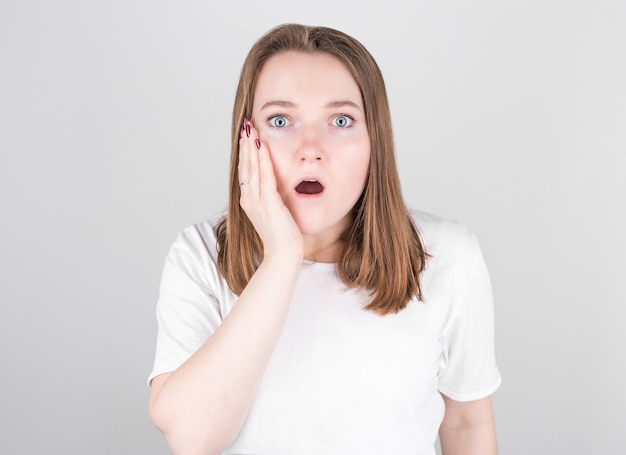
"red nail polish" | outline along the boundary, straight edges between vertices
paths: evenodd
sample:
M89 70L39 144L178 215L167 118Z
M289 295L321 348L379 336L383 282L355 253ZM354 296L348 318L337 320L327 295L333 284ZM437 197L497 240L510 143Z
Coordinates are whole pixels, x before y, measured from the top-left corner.
M250 137L250 124L246 124L245 130L246 130L247 137Z
M259 139L256 139L255 142L257 149L260 149L261 145L261 143Z

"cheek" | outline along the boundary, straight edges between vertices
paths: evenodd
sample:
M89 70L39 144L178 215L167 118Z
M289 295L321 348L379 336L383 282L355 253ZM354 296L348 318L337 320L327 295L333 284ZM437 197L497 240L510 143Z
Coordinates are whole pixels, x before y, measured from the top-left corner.
M274 147L268 144L270 152L270 156L272 163L273 170L277 185L277 189L280 193L282 191L287 181L288 172L288 167L285 153L281 153L280 148Z
M353 168L355 171L355 180L354 178L356 189L360 194L363 190L367 182L369 173L371 155L368 153L362 156L359 160L353 163Z
M367 142L357 149L358 150L352 158L349 164L350 168L354 174L356 180L360 180L364 183L367 177L369 171L371 156L369 145L369 142Z
M357 176L359 176L355 179L355 191L361 194L365 187L367 183L369 174L369 164L370 163L366 162L361 164L361 168L359 168L360 172Z

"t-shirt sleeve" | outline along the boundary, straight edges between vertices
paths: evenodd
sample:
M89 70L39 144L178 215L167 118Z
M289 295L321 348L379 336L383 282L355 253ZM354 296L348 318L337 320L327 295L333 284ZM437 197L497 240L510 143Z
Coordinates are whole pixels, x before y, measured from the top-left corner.
M161 279L156 313L158 326L156 353L153 369L148 379L148 384L156 376L176 370L179 366L195 353L217 328L222 321L221 311L216 295L216 269L213 255L207 248L207 242L211 242L215 239L208 239L197 226L191 226L181 232L171 247L165 261Z
M450 305L448 317L442 338L443 349L439 372L439 391L453 400L463 402L477 400L491 395L499 386L501 382L500 372L496 364L494 340L494 314L492 290L488 271L481 251L475 237L467 232L466 240L456 254L463 256L457 261L450 286Z

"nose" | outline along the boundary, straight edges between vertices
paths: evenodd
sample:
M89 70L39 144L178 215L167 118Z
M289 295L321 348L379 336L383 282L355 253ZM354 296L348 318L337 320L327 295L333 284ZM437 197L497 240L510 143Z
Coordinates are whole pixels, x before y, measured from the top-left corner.
M318 161L322 160L323 154L323 148L321 132L312 126L304 127L300 132L297 147L297 158L301 161Z

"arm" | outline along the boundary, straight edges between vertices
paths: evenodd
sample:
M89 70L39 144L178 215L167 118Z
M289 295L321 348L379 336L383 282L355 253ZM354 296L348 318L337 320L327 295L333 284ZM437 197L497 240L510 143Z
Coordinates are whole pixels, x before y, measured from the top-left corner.
M245 135L240 141L240 180L250 182L242 188L241 204L263 241L265 254L262 262L231 311L211 337L184 363L175 371L154 378L151 385L150 404L150 415L154 423L165 435L172 451L175 455L218 454L237 436L246 417L260 381L282 331L290 305L303 254L302 237L298 228L277 192L269 152L264 144L259 151L255 145L256 131L249 136Z
M440 441L443 455L497 455L497 449L494 418L491 397L469 402L461 402L455 401L443 395L445 406L445 415L439 431Z

